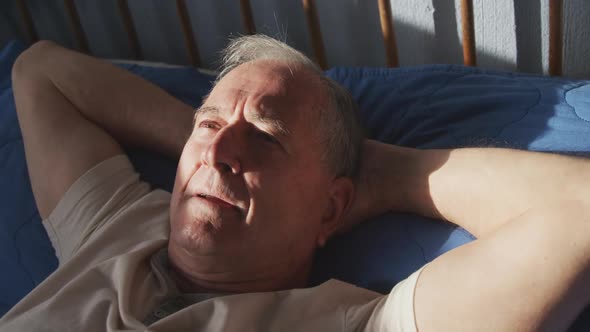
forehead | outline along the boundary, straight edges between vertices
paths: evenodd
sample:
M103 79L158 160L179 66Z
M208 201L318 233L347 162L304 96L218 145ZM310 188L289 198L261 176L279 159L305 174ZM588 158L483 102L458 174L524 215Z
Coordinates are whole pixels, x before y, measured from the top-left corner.
M297 114L297 115L317 113L317 109L323 102L320 78L315 74L297 64L290 64L272 61L256 61L242 64L231 71L218 82L207 99L205 104L213 105L222 109L234 110L242 105L264 115L271 115L265 113L282 113L277 115L284 116L288 114Z

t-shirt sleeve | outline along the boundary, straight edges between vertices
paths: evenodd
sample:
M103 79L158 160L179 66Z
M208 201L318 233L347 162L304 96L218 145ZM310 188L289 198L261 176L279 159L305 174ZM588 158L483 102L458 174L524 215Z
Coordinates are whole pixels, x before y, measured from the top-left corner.
M366 332L375 331L398 332L417 332L414 308L414 295L417 282L419 276L424 267L422 267L407 278L398 283L389 294L381 297L366 305L355 308L348 313L349 319L353 321L355 326L354 330Z
M135 171L133 166L126 155L117 155L101 162L93 167L75 181L60 200L55 208L43 222L49 237L55 249L60 265L69 260L84 244L94 233L123 208L144 196L150 191L150 185L139 180L139 175Z

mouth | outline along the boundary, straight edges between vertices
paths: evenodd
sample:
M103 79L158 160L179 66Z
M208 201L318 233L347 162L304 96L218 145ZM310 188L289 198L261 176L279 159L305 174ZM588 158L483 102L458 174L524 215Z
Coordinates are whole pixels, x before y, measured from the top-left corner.
M199 193L195 196L211 204L213 204L223 208L229 208L234 209L240 212L241 212L241 209L236 205L230 203L222 199L215 196L202 193Z

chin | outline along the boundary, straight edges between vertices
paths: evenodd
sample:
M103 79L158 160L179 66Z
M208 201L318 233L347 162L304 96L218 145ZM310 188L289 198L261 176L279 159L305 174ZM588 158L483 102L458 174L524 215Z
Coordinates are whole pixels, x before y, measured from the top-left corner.
M211 249L216 246L217 237L219 230L210 222L188 217L184 215L178 215L175 220L171 219L171 226L170 241L175 243L177 245L188 250L207 250L207 248Z
M240 243L237 239L243 238L242 229L232 218L224 218L223 216L207 211L195 210L189 205L185 204L181 204L171 216L170 222L171 226L170 241L176 245L190 252L207 255L208 254L218 254L230 250L233 245Z

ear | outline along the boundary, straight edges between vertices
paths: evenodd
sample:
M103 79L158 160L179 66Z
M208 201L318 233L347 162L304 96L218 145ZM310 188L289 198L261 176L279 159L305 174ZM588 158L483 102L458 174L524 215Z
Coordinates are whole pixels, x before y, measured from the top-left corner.
M355 193L353 180L347 177L339 177L334 179L330 187L329 192L328 203L323 215L322 220L321 229L318 235L317 241L318 247L323 247L329 238L337 231L350 208L354 199L354 193Z

